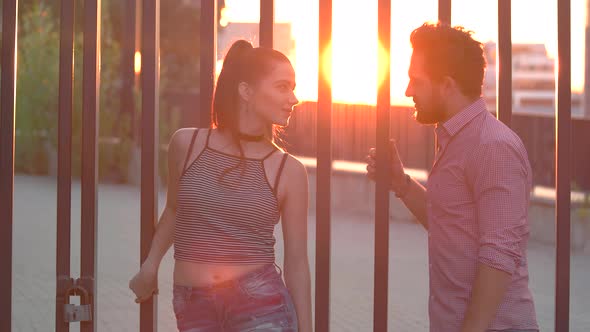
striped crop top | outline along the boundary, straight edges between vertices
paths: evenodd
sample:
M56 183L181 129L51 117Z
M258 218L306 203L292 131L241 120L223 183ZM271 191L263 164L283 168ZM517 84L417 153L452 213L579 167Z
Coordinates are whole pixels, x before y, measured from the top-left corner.
M262 159L253 159L227 154L209 147L210 129L207 135L205 146L191 165L187 168L185 163L184 171L179 180L177 199L177 209L174 233L174 259L199 263L222 264L257 264L274 263L275 259L274 247L275 243L274 228L280 218L276 189L288 154L283 155L274 185L272 188L264 170L264 161L278 149L272 151ZM187 161L198 131L198 128L193 135L187 154Z

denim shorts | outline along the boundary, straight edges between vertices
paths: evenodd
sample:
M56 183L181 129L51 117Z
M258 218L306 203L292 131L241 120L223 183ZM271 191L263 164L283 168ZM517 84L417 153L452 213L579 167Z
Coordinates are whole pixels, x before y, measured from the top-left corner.
M537 332L540 330L534 329L523 329L525 330L517 329L508 329L506 330L489 330L486 332Z
M272 263L236 279L222 282L211 286L197 287L174 285L173 290L173 307L177 322L178 330L182 332L205 332L270 331L297 332L297 319L292 299L279 273Z

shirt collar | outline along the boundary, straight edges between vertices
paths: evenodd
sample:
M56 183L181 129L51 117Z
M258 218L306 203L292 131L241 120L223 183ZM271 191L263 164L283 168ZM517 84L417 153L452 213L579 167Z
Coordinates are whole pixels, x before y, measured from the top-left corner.
M455 135L472 120L481 113L486 111L486 106L483 98L479 98L473 103L468 106L448 120L441 125L447 132L451 137Z
M435 131L440 146L445 146L447 142L472 120L478 115L487 110L484 99L480 98L456 114L452 118L441 124L437 124Z

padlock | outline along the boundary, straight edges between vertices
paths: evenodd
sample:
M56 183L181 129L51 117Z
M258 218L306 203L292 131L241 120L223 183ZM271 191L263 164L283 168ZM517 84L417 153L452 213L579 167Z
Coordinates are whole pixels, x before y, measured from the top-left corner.
M69 322L92 321L92 313L91 309L90 298L87 291L83 287L77 286L73 286L68 289L65 294L64 317L64 322ZM80 296L80 305L70 304L70 296L74 296L73 291L77 291Z

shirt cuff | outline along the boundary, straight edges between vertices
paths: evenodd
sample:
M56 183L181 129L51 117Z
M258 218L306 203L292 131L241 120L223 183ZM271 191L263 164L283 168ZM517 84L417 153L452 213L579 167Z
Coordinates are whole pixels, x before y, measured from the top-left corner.
M481 247L478 256L478 261L483 264L492 268L500 270L512 275L515 271L521 259L519 255L515 254L511 254L494 246L486 245Z

